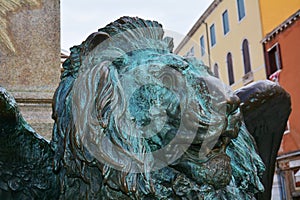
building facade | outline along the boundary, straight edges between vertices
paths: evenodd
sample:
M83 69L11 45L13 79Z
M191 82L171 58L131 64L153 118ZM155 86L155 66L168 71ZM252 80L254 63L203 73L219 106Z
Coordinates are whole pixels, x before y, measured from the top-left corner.
M192 55L202 60L221 80L229 85L235 90L255 80L265 79L265 68L264 63L263 50L260 42L263 35L260 17L259 0L215 0L198 20L175 50L175 53L187 56Z
M181 42L175 50L175 53L185 56L194 56L204 62L221 80L229 85L235 90L253 81L268 79L276 82L282 86L291 96L292 106L292 111L283 138L278 154L276 172L273 186L272 199L300 199L300 125L299 121L300 117L300 69L299 65L300 61L300 21L299 17L300 7L300 0L294 0L288 1L276 0L215 0L203 14Z
M288 2L277 0L260 0L261 18L264 36L262 41L264 52L266 67L266 78L275 81L279 84L290 94L292 103L292 110L278 154L276 176L277 177L273 187L274 199L300 199L300 125L299 121L300 117L300 78L299 80L300 72L300 5L300 1L296 0L292 0Z
M277 0L260 0L259 2L261 13L261 19L263 34L265 36L270 33L277 27L299 10L299 4L300 4L299 0L291 0L287 1Z

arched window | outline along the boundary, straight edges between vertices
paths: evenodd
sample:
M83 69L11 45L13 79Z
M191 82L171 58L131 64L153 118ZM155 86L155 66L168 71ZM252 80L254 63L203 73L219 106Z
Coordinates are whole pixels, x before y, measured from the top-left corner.
M215 63L213 69L214 74L218 79L219 77L219 68L217 63Z
M228 73L229 85L232 85L234 82L234 78L233 67L232 56L230 52L227 54L227 65Z
M251 71L250 55L249 50L248 40L246 39L244 39L242 45L243 60L244 64L244 70L245 74L246 74Z

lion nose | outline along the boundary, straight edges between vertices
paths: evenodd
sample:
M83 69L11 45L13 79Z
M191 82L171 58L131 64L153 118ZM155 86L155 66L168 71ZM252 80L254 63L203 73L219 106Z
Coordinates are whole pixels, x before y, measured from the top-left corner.
M240 100L238 96L237 95L234 95L230 96L230 97L226 99L226 114L229 115L235 111L237 110L237 109L240 105Z

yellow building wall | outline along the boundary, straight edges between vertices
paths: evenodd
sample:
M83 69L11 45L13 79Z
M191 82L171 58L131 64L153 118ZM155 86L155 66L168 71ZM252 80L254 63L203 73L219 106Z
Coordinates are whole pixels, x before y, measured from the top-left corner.
M300 0L286 0L288 1L280 0L259 0L261 12L261 18L263 30L263 34L264 36L269 33L283 22L292 15L300 9Z
M244 68L242 52L242 43L244 39L247 39L249 43L249 47L251 64L251 68L254 77L254 81L261 80L266 78L263 51L260 41L262 40L262 33L258 0L245 0L245 9L246 15L240 22L238 19L237 5L235 0L226 0L221 2L205 20L208 26L208 32L211 25L214 23L216 32L216 43L212 48L210 45L211 65L212 68L216 62L219 67L219 72L220 78L224 83L229 84L226 57L228 52L231 52L232 56L234 75L235 83L231 86L234 90L244 86L242 79L244 75ZM207 52L207 40L205 28L205 24L203 22L197 31L193 35L191 38L192 41L197 41L197 47L195 47L195 56L203 61L208 66L208 54L206 53L202 58L200 55L200 38L202 34L205 39L205 47ZM222 13L227 9L228 13L230 31L224 36L223 30ZM185 55L186 51L190 48L190 44L188 41L179 52L179 55ZM209 46L210 44L210 37L209 39Z

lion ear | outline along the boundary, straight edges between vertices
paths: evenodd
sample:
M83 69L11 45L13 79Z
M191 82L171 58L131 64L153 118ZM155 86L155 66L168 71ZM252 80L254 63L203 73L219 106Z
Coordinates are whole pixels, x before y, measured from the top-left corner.
M98 45L106 40L110 38L110 35L104 32L95 32L88 36L88 37L84 43L83 44L83 52L85 52L87 53L91 51Z

